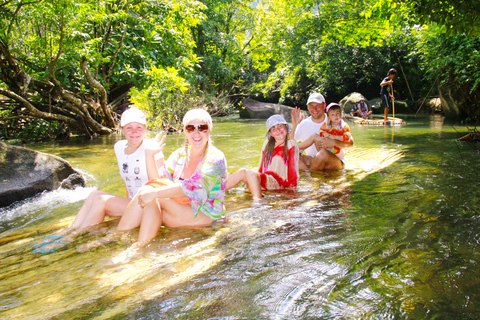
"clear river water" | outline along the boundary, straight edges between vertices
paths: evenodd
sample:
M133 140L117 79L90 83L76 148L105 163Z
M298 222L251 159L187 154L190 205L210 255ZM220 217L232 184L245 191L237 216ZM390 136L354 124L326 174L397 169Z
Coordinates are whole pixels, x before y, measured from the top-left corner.
M297 191L265 194L265 205L253 206L251 196L242 185L228 192L226 202L228 222L198 229L162 229L151 244L134 255L129 249L137 231L126 234L121 240L86 252L78 252L76 248L106 234L116 226L115 218L97 226L63 248L51 253L34 253L33 246L49 236L68 227L91 190L98 189L122 195L126 193L118 173L113 147L120 135L102 136L91 141L75 138L68 142L45 143L28 146L33 149L57 155L67 160L87 178L87 187L74 190L56 190L0 210L0 319L471 319L480 318L480 226L479 147L455 140L468 132L465 126L446 124L441 116L406 117L407 124L400 127L366 126L350 123L356 146L347 150L347 166L340 172L302 172ZM215 120L212 139L215 145L226 154L229 174L242 167L257 169L260 149L265 136L265 122L261 120L240 120L235 116ZM183 143L183 135L168 135L165 155L169 154Z

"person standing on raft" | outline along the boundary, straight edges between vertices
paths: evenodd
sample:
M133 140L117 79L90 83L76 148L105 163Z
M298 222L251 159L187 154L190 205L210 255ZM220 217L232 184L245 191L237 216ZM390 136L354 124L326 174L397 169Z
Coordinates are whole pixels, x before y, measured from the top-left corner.
M397 73L396 69L393 68L388 71L387 75L380 84L381 88L380 94L382 99L382 102L384 106L384 111L385 115L384 118L384 122L387 123L388 119L388 114L390 110L390 106L393 105L395 99L394 95L393 86L393 80L395 77ZM392 103L389 103L391 99Z

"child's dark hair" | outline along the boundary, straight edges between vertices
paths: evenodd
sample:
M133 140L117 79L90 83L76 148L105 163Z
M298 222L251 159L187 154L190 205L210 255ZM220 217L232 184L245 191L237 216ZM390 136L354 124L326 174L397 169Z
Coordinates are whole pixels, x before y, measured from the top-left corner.
M270 136L270 137L264 150L264 158L263 165L265 169L269 163L270 164L271 160L273 156L273 149L274 151L276 141L274 137ZM287 134L285 138L283 150L284 156L284 158L288 164L288 148L287 144L288 140L288 133ZM285 128L288 132L288 125L284 124Z
M387 76L391 75L395 75L397 74L397 70L393 68L389 70L387 74Z

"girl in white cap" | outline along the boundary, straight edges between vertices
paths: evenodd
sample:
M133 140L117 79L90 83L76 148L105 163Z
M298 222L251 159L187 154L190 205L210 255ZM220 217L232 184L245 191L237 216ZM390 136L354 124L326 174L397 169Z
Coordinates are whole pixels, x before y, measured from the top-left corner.
M267 119L266 124L267 128L266 139L262 147L260 163L258 171L245 169L241 169L229 176L227 182L227 190L233 188L242 181L247 184L255 200L262 198L262 190L277 190L292 187L296 187L299 175L299 165L298 167L299 151L295 140L289 140L289 134L292 128L281 115L273 115Z
M116 143L114 147L119 168L120 174L124 181L127 193L127 197L121 197L98 190L91 193L78 213L72 226L79 229L94 225L104 221L105 215L117 217L122 215L131 199L133 199L142 186L152 179L158 177L158 171L163 162L163 156L162 151L165 145L164 143L165 137L157 135L154 141L144 139L147 132L145 115L139 108L131 108L123 112L121 119L121 130L125 137L125 140L121 140Z
M41 243L35 246L35 252L42 253L52 252L72 241L78 235L84 232L85 228L104 222L105 216L116 217L122 216L130 202L143 185L150 180L159 176L158 171L163 164L163 152L165 136L158 134L153 141L145 139L147 131L145 114L139 108L130 108L122 113L120 125L126 140L119 140L114 146L116 156L121 176L124 180L127 196L123 197L98 190L92 191L77 214L71 228L59 234L49 236Z

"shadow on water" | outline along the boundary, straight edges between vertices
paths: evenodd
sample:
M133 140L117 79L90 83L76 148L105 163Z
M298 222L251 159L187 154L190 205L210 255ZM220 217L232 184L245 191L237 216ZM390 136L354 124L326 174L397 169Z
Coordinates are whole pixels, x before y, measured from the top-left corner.
M90 186L72 191L58 190L0 212L0 317L7 319L80 319L84 318L107 319L242 319L395 318L476 318L479 314L478 298L479 224L478 155L464 148L462 157L458 152L455 131L426 121L418 121L401 128L371 128L352 126L356 146L347 151L347 165L344 171L329 173L303 173L296 192L266 193L264 206L252 206L251 196L242 186L231 190L227 196L228 222L197 229L161 229L156 239L139 253L127 249L137 236L136 231L127 234L118 242L86 252L76 252L79 245L93 241L114 229L116 219L97 226L60 250L47 254L33 253L32 246L53 233L69 226L88 193L96 187L122 193L110 140L97 146L61 146L64 157L92 176L89 180ZM230 173L242 167L256 168L264 133L264 121L237 121L233 119L215 123L214 144L226 153ZM95 154L96 163L114 163L109 171L90 160L89 153ZM172 136L168 153L181 143L181 136Z

